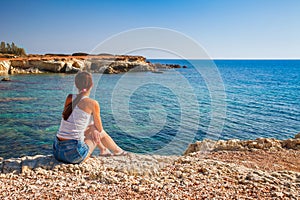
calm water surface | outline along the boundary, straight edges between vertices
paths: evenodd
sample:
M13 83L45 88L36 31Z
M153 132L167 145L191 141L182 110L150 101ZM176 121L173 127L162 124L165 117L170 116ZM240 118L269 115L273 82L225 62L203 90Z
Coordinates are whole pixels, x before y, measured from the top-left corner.
M95 85L91 95L101 103L101 115L105 129L121 147L129 151L141 153L157 153L168 154L180 154L190 141L200 140L209 137L208 128L212 120L212 98L207 83L199 72L211 66L204 61L166 60L151 60L152 62L169 63L177 63L189 67L185 69L168 70L160 74L147 72L112 75L93 74ZM254 139L258 137L270 137L281 139L292 137L300 131L300 61L244 60L216 60L215 63L222 79L225 93L226 115L222 132L214 135L213 139L228 139L232 138L245 139ZM17 75L11 76L12 82L0 82L0 157L17 157L25 155L46 154L51 154L52 144L53 139L59 127L63 105L66 95L75 91L73 84L74 75L50 74L42 75ZM172 147L170 151L164 148L168 145Z

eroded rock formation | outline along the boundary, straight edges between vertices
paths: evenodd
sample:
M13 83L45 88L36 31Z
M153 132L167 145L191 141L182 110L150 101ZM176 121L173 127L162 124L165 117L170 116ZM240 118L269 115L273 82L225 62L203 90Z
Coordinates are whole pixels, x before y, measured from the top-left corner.
M12 74L35 73L43 73L47 72L56 73L76 73L79 71L86 70L91 72L98 73L114 74L127 72L132 71L136 72L139 71L156 71L161 68L167 69L172 68L180 68L180 65L168 64L154 64L147 61L145 57L139 56L117 55L116 56L107 54L99 55L72 54L77 56L60 55L52 54L47 54L43 56L37 55L32 55L28 57L24 58L13 58L5 60L0 61L0 74Z

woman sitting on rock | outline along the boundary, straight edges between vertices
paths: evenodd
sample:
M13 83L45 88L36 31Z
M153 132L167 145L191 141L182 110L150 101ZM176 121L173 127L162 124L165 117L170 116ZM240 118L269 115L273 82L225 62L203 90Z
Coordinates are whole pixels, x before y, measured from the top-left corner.
M119 155L126 155L128 152L123 151L104 130L102 124L100 114L100 107L98 101L89 98L90 92L93 86L92 75L87 72L79 72L75 78L75 84L80 93L76 95L69 94L66 100L59 130L56 136L53 146L53 153L55 158L60 161L67 163L80 163L86 160L92 153L97 146L100 150L100 156ZM112 155L109 150L113 151ZM95 123L91 124L92 120Z

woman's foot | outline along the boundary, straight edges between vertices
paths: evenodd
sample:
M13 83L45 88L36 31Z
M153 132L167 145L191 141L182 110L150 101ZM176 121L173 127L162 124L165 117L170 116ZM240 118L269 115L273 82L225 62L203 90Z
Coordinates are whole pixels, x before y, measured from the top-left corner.
M102 150L99 155L99 156L108 157L114 155L107 149L103 150Z
M128 155L128 152L127 152L123 150L120 150L122 151L112 154L115 156L124 156Z

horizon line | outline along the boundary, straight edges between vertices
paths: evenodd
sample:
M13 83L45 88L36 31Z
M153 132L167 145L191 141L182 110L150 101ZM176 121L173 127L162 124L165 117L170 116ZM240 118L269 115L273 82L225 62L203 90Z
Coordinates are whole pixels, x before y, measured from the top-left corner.
M136 56L142 56L146 58L147 59L160 59L177 60L185 60L183 59L190 60L300 60L300 56L299 58L289 58L285 57L279 58L274 58L264 57L266 58L258 57L260 58L251 57L231 58L220 57L210 58L175 58L169 57L171 58L165 57L148 57L144 55L135 55L125 54L123 55ZM55 54L62 54L71 55L74 53L51 53L47 52L49 53L29 53L26 55L38 55ZM105 54L117 55L118 54L106 53L102 53ZM76 53L87 53L85 52L80 52L80 51Z

